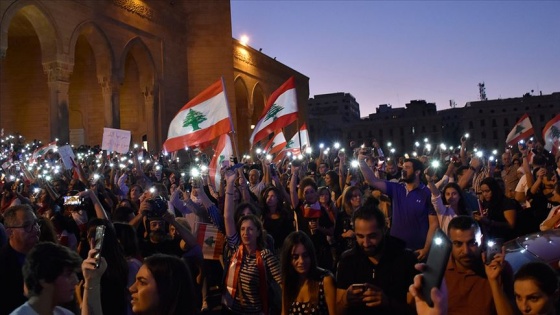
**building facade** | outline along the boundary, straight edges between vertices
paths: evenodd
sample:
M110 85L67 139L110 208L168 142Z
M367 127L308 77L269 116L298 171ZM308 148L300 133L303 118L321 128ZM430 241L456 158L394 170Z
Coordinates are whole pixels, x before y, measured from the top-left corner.
M302 108L308 96L308 78L253 49L247 48L244 58L238 54L240 44L232 36L230 3L226 0L204 1L92 0L2 0L0 5L0 126L7 132L19 132L27 138L48 141L58 138L63 143L96 145L102 142L103 127L131 130L133 142L147 141L150 150L158 150L167 136L168 124L181 107L205 88L223 77L240 150L247 150L251 124L255 124L270 93L291 76L295 76ZM246 66L246 60L267 60L252 65L252 70Z
M358 143L371 143L371 139L377 139L384 147L386 154L391 149L386 145L391 141L391 148L395 148L395 154L401 155L415 151L419 153L425 152L425 138L431 145L431 150L435 150L437 145L443 143L448 146L459 145L460 137L469 132L471 144L476 144L488 150L502 150L505 146L505 139L517 121L526 113L531 119L537 140L542 140L542 130L547 122L560 113L560 91L547 95L524 95L523 97L470 102L463 107L437 111L435 103L428 103L422 100L415 100L408 103L405 108L393 108L389 105L380 105L374 113L358 121L346 122L331 118L323 127L341 133L337 138L331 138L349 143L352 139ZM318 130L310 130L311 138L320 138L321 134L312 134ZM311 106L309 112L311 120L313 116Z
M359 104L351 94L339 92L335 93L316 95L307 101L307 105L309 121L309 134L311 143L324 142L334 140L340 141L344 139L345 129L348 126L360 121L360 115Z

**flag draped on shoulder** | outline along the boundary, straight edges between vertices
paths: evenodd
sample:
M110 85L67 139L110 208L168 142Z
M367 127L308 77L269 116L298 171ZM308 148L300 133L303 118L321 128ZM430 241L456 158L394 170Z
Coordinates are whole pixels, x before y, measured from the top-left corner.
M532 124L528 115L524 114L514 126L508 135L505 142L509 145L514 145L521 140L526 138L534 134L534 130Z
M221 176L220 171L226 160L229 164L229 159L233 154L233 149L231 139L229 135L223 134L219 138L214 155L210 163L209 172L209 177L217 191L219 191L220 187Z
M281 151L286 146L287 142L285 138L283 131L279 131L274 137L267 145L267 146L263 149L270 154L275 154Z
M203 91L181 108L169 125L168 137L163 146L165 152L172 152L213 140L219 136L232 130L230 115L226 96L223 81L219 80Z
M271 134L297 120L297 113L298 113L296 92L295 85L295 81L294 77L290 77L285 83L272 93L254 130L250 138L251 145L253 145Z
M554 155L556 155L560 149L560 114L557 114L553 119L548 122L543 129L543 134L542 134L545 144L544 148L550 152Z

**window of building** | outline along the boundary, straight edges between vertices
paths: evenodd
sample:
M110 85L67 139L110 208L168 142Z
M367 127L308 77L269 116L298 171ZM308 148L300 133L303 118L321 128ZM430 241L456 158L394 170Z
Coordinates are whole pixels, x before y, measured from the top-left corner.
M483 118L480 122L480 126L483 127L485 126L485 121Z
M492 119L492 127L497 127L497 124L496 119Z
M473 129L474 128L473 123L472 121L469 121L469 129Z
M494 130L493 133L493 140L497 140L498 138L498 134L497 130Z
M482 131L481 136L482 139L486 139L486 132L484 131Z
M504 118L504 125L507 126L509 125L508 120L507 118Z

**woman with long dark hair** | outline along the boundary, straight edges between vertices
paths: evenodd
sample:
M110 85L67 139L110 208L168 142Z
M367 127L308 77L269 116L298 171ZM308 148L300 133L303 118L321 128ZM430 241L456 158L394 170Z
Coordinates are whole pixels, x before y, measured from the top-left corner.
M497 181L491 177L487 177L481 181L480 187L482 208L480 214L474 214L475 219L480 223L486 239L491 239L500 238L507 240L513 238L517 212L517 206L516 201L505 196Z
M282 195L278 188L272 186L265 189L261 198L262 220L264 228L268 234L270 234L274 239L275 252L279 251L285 238L287 237L290 232L294 231L293 212L286 209Z
M540 262L532 262L524 265L518 270L514 277L514 290L516 303L519 310L522 314L534 314L551 315L560 314L560 308L558 304L560 293L558 274L547 264Z
M436 186L434 182L434 178L426 174L426 179L428 183L428 186L431 192L431 200L438 217L440 227L447 235L447 227L451 219L459 215L470 215L467 211L464 197L461 189L458 184L452 182L445 185L441 192Z
M317 261L315 253L315 249L311 240L304 232L297 231L290 233L284 242L281 254L282 278L283 287L282 302L283 309L282 314L286 315L305 314L335 314L336 294L336 290L334 278L330 272L317 266Z
M161 254L154 254L144 260L143 264L136 276L136 280L129 290L132 297L131 303L133 314L139 314L172 315L195 314L195 295L192 277L186 263L178 257Z

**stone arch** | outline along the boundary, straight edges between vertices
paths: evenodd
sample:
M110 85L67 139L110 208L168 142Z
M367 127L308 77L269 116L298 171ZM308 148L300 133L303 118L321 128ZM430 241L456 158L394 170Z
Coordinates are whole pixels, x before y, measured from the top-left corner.
M115 77L113 73L114 56L106 36L97 25L91 22L86 22L81 24L74 30L70 39L69 57L73 59L74 65L73 73L70 78L69 93L69 129L71 142L76 145L87 144L93 145L102 143L103 127L114 127L114 107L118 107L118 103L113 102L114 85L116 86Z
M237 76L234 80L235 98L236 116L236 131L238 147L241 153L247 153L250 147L250 143L249 139L252 132L251 125L251 121L249 113L249 94L246 82L241 76Z
M96 24L90 21L79 24L72 34L69 45L69 56L72 58L75 54L76 45L79 37L84 36L92 47L96 62L96 73L100 83L106 82L112 80L114 64L115 63L114 56L110 43L105 34Z
M57 58L62 58L62 45L52 17L40 2L24 1L19 1L11 4L2 17L0 24L0 54L2 65L2 70L0 74L0 84L6 92L0 94L0 124L9 132L20 132L29 138L50 141L59 135L59 130L64 130L64 122L52 118L64 117L65 113L64 108L54 107L49 80L53 70L44 73L49 69L48 65L57 63ZM55 67L61 74L65 72L61 69Z
M251 105L252 109L251 122L252 124L256 124L260 118L264 109L267 100L264 91L260 82L257 82L253 88L251 95Z
M148 143L152 146L158 145L156 132L158 128L155 123L160 120L160 112L158 106L159 96L159 88L157 84L157 75L152 55L149 49L146 45L139 37L135 37L127 43L119 60L118 67L118 80L121 84L120 89L120 128L132 131L132 140L136 143L140 143L145 135L147 139Z
M19 14L23 15L32 25L39 40L41 49L43 64L57 60L57 56L62 53L62 42L58 40L60 38L56 26L55 20L42 6L40 2L32 1L16 1L10 5L10 8L6 10L5 14L2 18L0 26L0 57L3 57L8 47L8 30L13 18Z

